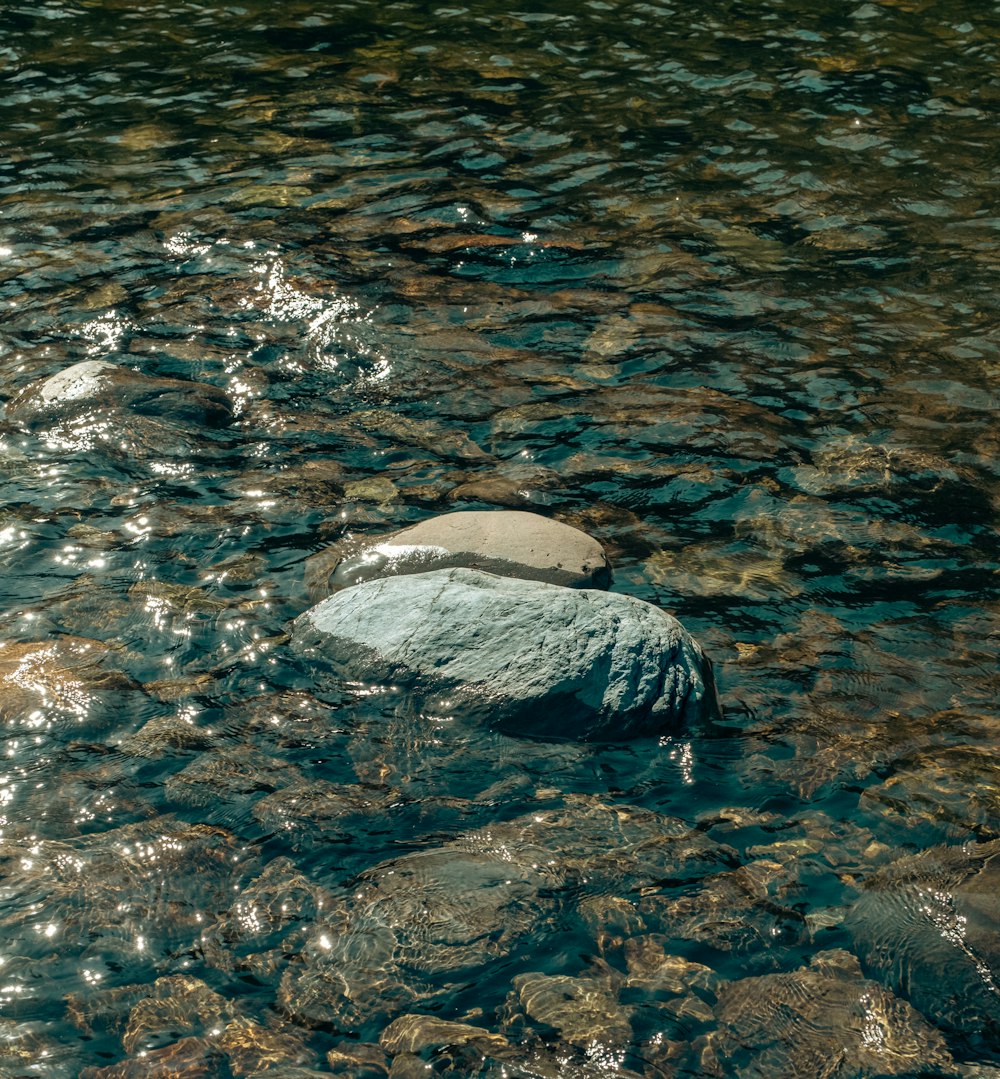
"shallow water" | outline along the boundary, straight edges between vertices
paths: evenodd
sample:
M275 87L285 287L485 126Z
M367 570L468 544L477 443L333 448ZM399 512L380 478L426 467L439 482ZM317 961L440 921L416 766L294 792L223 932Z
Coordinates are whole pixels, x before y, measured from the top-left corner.
M225 430L88 419L30 431L10 420L0 431L2 677L0 1071L17 1076L200 1074L386 1073L372 1043L404 1012L472 1023L494 1037L459 1048L454 1033L416 1047L435 1072L463 1075L790 1075L963 1074L1000 1068L995 849L1000 830L997 526L1000 492L997 197L1000 6L897 0L869 3L590 3L498 12L495 5L192 3L57 0L5 5L0 18L0 358L3 397L78 360L97 359L228 389L239 415ZM347 533L380 533L453 508L528 507L586 529L608 548L619 589L675 612L712 654L727 716L720 726L623 746L530 743L423 717L318 679L283 648L286 624L310 604L305 559Z

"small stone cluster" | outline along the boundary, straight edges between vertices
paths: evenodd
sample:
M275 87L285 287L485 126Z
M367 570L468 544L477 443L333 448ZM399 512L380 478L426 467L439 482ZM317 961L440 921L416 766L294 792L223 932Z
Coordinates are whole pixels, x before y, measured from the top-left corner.
M525 511L451 512L383 538L348 541L318 556L334 593L300 616L293 626L292 645L299 653L322 660L344 679L401 689L428 714L473 717L504 733L543 738L613 740L655 734L718 712L710 665L699 646L676 619L643 600L602 590L612 582L611 568L601 545L576 528Z

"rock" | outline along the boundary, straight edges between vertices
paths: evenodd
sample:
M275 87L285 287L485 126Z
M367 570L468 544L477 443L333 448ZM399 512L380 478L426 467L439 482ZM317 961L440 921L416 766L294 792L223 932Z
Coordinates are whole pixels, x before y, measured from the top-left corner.
M0 717L12 728L24 728L37 732L43 721L45 731L57 726L74 729L78 735L88 726L103 727L114 721L121 707L125 691L138 691L138 685L114 666L116 656L114 650L97 640L73 636L65 636L54 640L33 642L0 641Z
M288 1025L278 1029L271 1029L245 1017L240 1016L230 1022L218 1037L218 1045L227 1054L230 1071L233 1075L246 1076L262 1074L277 1077L284 1069L286 1075L296 1073L309 1075L309 1070L301 1071L298 1066L308 1066L318 1062L314 1053L306 1047L306 1033Z
M542 500L538 497L537 492L551 481L543 474L521 478L499 475L478 475L450 489L447 495L448 501L477 501L514 508L523 507Z
M470 1042L479 1041L486 1043L494 1043L497 1048L503 1049L508 1046L507 1039L486 1029L458 1022L444 1020L436 1017L411 1013L398 1017L381 1034L379 1043L388 1054L395 1056L402 1052L419 1053L429 1048L453 1045L464 1045Z
M233 418L233 405L226 393L217 387L202 383L147 375L103 360L88 360L26 385L7 405L7 417L28 427L44 426L78 417L83 413L126 410L185 425L200 424L210 427L226 426Z
M206 962L216 969L228 972L241 968L246 958L286 944L301 922L316 919L332 899L321 887L302 875L288 858L280 856L271 860L259 875L242 888L229 910L219 916L218 920L200 935L199 946Z
M162 814L155 818L67 840L50 840L31 835L18 842L0 841L0 870L9 907L2 927L12 954L34 956L41 943L36 904L42 896L47 916L57 925L70 925L106 970L118 964L144 977L177 951L190 948L204 928L204 911L225 909L232 901L234 874L242 870L246 852L239 850L232 834L208 825L182 823ZM83 970L63 974L62 991L68 995L94 989ZM138 939L145 941L141 953L135 945Z
M680 894L663 891L644 895L636 904L638 914L648 924L660 926L671 939L693 941L721 952L743 954L744 970L753 964L772 962L776 950L791 946L801 946L808 936L804 915L794 905L797 883L794 872L775 862L760 862L740 866L734 870L701 877L697 885Z
M200 1034L214 1026L223 1027L236 1016L235 1006L200 980L183 974L159 977L151 987L150 995L142 999L132 1008L122 1040L123 1047L130 1056L138 1050L155 1047L158 1037L168 1032L176 1038L180 1035Z
M1000 1003L996 986L1000 979L1000 839L982 843L935 847L897 860L865 881L862 894L844 921L866 969L903 995L938 1026L995 1041L1000 1033Z
M368 685L378 684L411 693L427 712L475 717L504 732L539 737L611 740L657 734L682 722L702 719L719 713L709 660L676 619L650 604L627 596L502 577L476 570L456 568L367 582L333 595L295 620L291 644L300 654L327 662L338 676Z
M78 1051L68 1038L51 1037L45 1029L45 1024L30 1021L20 1022L3 1017L0 1021L0 1075L18 1076L29 1074L37 1061L44 1060L51 1074L78 1074Z
M356 1042L346 1040L327 1052L327 1064L332 1074L346 1076L352 1079L385 1079L389 1072L388 1058L383 1049L374 1043Z
M79 1072L79 1079L176 1079L181 1076L188 1077L199 1077L219 1074L224 1064L224 1057L217 1047L215 1037L186 1037L159 1048L148 1051L106 1067L86 1067Z
M653 995L674 996L690 995L694 988L713 997L717 991L719 978L709 967L688 960L678 955L668 953L666 949L669 939L658 935L647 934L629 939L625 944L624 949L628 973L626 984L628 988Z
M398 489L394 483L385 477L378 476L347 482L344 487L344 496L351 500L381 504L392 503L398 499Z
M953 1061L941 1034L907 1003L898 999L875 982L864 979L856 959L847 952L836 950L815 954L809 965L791 972L741 979L722 988L716 1011L720 1026L704 1038L699 1074L733 1077L772 1076L910 1076L918 1074L952 1074Z
M739 857L734 848L714 841L679 818L624 803L608 801L597 796L571 794L556 806L533 808L531 812L508 821L497 821L466 833L458 842L467 849L531 865L541 850L547 853L546 863L558 868L564 887L583 887L599 896L630 897L648 892L657 893L665 880L681 879L689 881L737 863Z
M359 875L348 895L315 920L303 948L283 975L278 994L278 1005L295 1023L364 1034L367 1026L425 1006L473 977L480 978L488 965L506 958L532 935L548 931L558 911L551 890L557 878L548 867L516 862L491 852L468 852L452 844L385 861Z
M298 769L288 761L262 753L253 746L233 746L207 751L197 756L181 770L169 776L164 783L164 791L175 800L189 806L224 805L230 806L264 791L270 792L285 784L296 781L299 777Z
M316 582L320 596L372 579L453 567L475 568L503 576L535 580L577 588L607 588L613 580L610 565L601 544L578 529L527 511L462 511L441 515L387 536L344 541L313 557L308 573Z
M516 976L513 980L513 987L526 1014L536 1022L556 1030L561 1038L578 1048L600 1050L611 1055L621 1052L631 1042L632 1030L628 1012L615 1000L612 987L603 979L531 972Z

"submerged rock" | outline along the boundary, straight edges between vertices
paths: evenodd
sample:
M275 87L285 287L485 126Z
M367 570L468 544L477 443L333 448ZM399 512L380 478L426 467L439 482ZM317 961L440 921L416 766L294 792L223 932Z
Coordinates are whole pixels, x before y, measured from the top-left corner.
M555 1029L563 1040L579 1048L611 1054L619 1053L628 1047L632 1034L629 1012L616 1001L610 978L578 977L531 972L516 976L512 982L521 1008L534 1022Z
M395 1056L402 1052L418 1053L430 1048L445 1046L459 1046L474 1042L480 1042L501 1049L508 1048L507 1038L486 1029L458 1022L444 1020L433 1016L410 1013L399 1017L386 1027L379 1039L379 1044L388 1054Z
M556 877L546 869L487 853L467 852L454 845L422 851L384 862L362 873L341 905L316 920L301 952L283 976L277 998L283 1011L301 1025L330 1027L344 1032L412 1010L461 985L494 960L503 959L555 916L556 904L549 894Z
M876 983L863 978L856 959L846 951L834 950L815 955L808 966L791 972L741 979L722 988L716 1010L720 1026L704 1038L698 1075L745 1077L768 1075L793 1077L876 1076L906 1076L951 1070L952 1060L943 1038L917 1011Z
M113 982L126 970L134 980L151 983L157 974L194 946L204 926L205 912L222 909L232 901L235 880L239 879L244 854L232 834L208 826L179 823L164 816L67 841L40 840L32 835L21 842L0 844L0 869L4 882L3 935L15 963L8 963L4 975L12 985L37 983L40 978L54 979L60 998L65 998L75 1021L98 1027L117 1028L123 1023L122 1008L136 1006L137 998L97 1001L93 997L101 981ZM57 942L39 931L39 911L62 934Z
M376 684L413 693L429 713L474 716L505 732L539 737L612 740L655 734L679 724L717 714L718 708L710 665L699 646L676 619L648 603L632 597L502 577L475 570L457 568L367 582L322 601L295 620L292 646L307 657L326 661L338 676L367 685Z
M35 732L57 728L83 730L88 726L103 727L114 721L121 707L124 691L138 691L137 684L115 667L116 655L113 649L97 640L73 636L65 636L54 640L24 642L0 641L0 718L15 728L26 728Z
M600 543L578 529L527 511L460 511L431 518L412 527L380 537L364 537L341 542L313 557L307 570L315 598L373 579L454 567L475 568L503 576L535 580L577 588L608 588L612 578L609 561Z
M866 968L908 999L934 1022L951 1029L995 1039L1000 1035L1000 869L1000 839L986 843L936 847L896 861L864 883L864 890L844 924L851 933Z
M117 411L122 409L183 424L202 424L211 428L227 425L233 418L232 402L224 391L212 385L184 380L151 376L103 360L88 360L26 385L7 405L7 417L31 428L71 419L90 411Z

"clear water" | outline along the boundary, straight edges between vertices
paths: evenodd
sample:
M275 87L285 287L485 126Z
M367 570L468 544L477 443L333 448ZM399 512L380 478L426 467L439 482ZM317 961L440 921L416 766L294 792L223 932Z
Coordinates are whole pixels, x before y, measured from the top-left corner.
M453 1075L987 1075L1000 1067L995 841L1000 835L998 676L998 353L1000 5L945 2L559 3L506 11L488 4L53 1L5 4L0 15L0 362L3 395L88 357L228 388L239 408L229 429L173 431L85 419L33 432L7 421L0 440L2 511L0 1071L13 1076L387 1074L418 1066ZM379 533L453 508L529 507L588 530L610 550L618 588L674 611L712 654L728 716L722 726L628 746L546 745L428 723L318 679L283 648L286 623L309 605L306 558L347 533ZM441 1035L407 1055L382 1031L407 1012L474 1024L494 1037L457 1048Z

